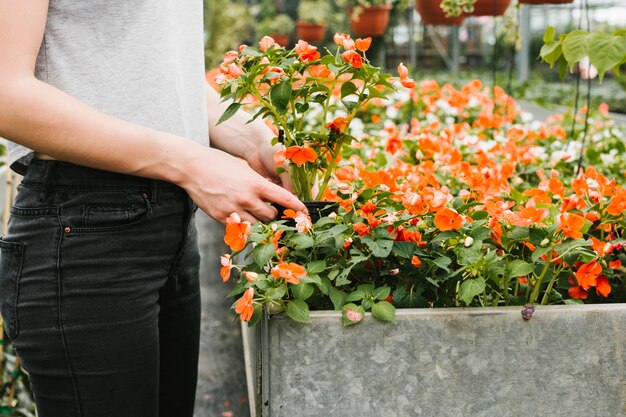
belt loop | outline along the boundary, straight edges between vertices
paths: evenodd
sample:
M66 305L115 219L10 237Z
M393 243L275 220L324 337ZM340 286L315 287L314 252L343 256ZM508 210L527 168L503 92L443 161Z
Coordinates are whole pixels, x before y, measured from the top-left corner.
M44 189L48 189L51 177L57 164L57 161L51 160L53 161L46 161L44 165L44 170L43 175L41 180Z
M151 180L150 185L151 183L151 205L155 206L154 205L156 204L157 196L157 188L158 190L157 181L155 180Z

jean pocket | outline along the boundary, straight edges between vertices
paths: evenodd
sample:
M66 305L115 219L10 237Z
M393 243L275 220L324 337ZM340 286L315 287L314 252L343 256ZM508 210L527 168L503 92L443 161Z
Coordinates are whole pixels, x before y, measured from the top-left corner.
M84 192L86 193L70 194L60 207L60 220L64 227L69 227L76 233L103 233L121 231L125 230L143 221L150 214L151 208L147 194L140 193L110 192Z
M18 326L17 307L19 295L19 282L21 275L25 245L18 242L8 242L0 238L0 310L4 323L5 329L10 340L15 340L18 334Z

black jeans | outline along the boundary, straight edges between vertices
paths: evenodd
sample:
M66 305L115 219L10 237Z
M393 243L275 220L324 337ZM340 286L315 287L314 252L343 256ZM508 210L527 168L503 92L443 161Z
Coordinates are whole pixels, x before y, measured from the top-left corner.
M34 160L25 175L12 208L8 232L0 241L0 306L6 330L30 378L40 417L192 417L197 376L200 315L200 302L198 277L199 259L194 214L196 207L184 191L173 184L86 168L62 162Z

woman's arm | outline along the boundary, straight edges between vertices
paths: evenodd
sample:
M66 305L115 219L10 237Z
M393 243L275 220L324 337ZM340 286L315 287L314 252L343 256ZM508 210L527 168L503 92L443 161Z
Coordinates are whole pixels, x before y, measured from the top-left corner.
M238 212L244 220L271 220L276 212L264 202L272 201L297 210L304 210L302 203L285 189L268 181L252 169L246 162L219 150L204 147L190 140L123 121L98 111L34 77L36 59L42 40L48 9L48 0L30 0L26 1L0 0L0 135L56 159L96 168L173 182L184 188L203 211L223 223L231 212Z

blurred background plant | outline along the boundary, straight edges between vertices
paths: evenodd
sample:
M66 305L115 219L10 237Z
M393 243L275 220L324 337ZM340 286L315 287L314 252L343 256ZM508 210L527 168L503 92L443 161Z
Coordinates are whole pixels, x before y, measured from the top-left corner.
M212 68L218 65L222 60L225 52L229 50L234 49L241 43L251 38L252 34L250 29L252 21L252 17L247 2L242 0L204 0L205 38L205 60L207 68Z

